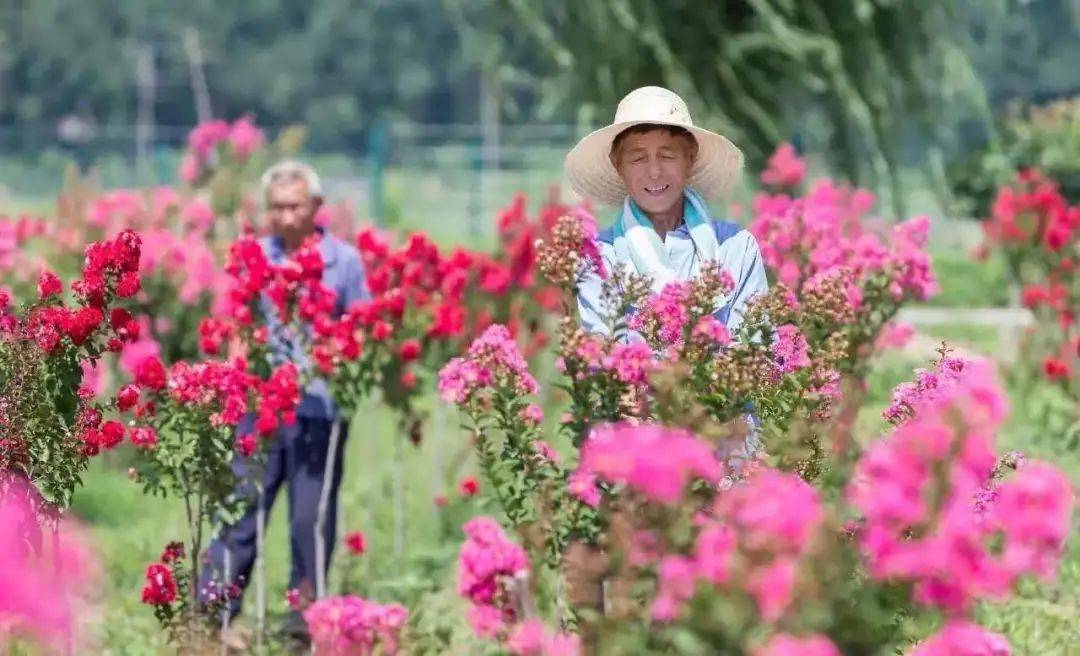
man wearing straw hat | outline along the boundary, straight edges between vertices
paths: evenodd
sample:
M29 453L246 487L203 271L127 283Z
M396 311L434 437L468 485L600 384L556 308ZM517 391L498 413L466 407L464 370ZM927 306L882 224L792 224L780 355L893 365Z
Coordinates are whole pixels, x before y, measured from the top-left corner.
M733 333L741 322L748 300L767 289L766 273L755 237L736 223L713 220L704 199L724 197L742 171L743 153L723 136L694 125L685 101L669 89L652 86L633 90L619 102L613 123L584 137L565 158L565 174L572 188L584 197L618 207L613 225L598 234L599 251L608 270L632 272L650 277L654 294L671 281L688 279L698 274L704 261L717 262L730 273L736 285L713 313ZM594 274L579 287L578 304L582 326L591 332L609 333L601 308L601 280ZM730 454L734 464L757 449L757 434L749 435L744 450Z

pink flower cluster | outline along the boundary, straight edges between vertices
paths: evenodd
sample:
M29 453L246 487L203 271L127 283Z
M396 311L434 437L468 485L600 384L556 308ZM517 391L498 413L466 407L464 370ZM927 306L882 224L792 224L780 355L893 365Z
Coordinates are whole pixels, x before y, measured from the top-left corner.
M172 187L159 186L147 191L128 189L115 189L94 198L87 209L87 223L108 233L125 229L132 229L143 232L170 228L173 218L178 218L184 233L193 232L203 234L209 229L215 218L211 207L201 200L186 200Z
M826 179L817 181L805 196L795 198L782 194L775 195L761 194L754 201L755 217L749 229L757 238L765 262L779 281L798 291L806 280L820 273L847 266L858 285L877 273L889 275L889 290L895 300L906 297L922 300L937 292L938 286L932 272L930 258L925 249L930 224L928 218L920 217L898 224L885 236L871 230L865 216L875 205L875 197L871 192L861 189L847 189ZM797 156L790 148L782 147L774 157L777 166L770 167L766 183L775 186L788 186L802 176Z
M875 348L879 350L896 349L903 349L911 340L915 334L915 327L910 324L893 321L884 325L875 343Z
M694 288L692 282L682 281L671 281L659 293L650 295L640 308L630 316L628 323L629 328L645 336L656 343L665 345L675 349L681 348L685 332L692 317L690 305ZM722 270L718 293L729 294L735 285L729 272ZM700 336L709 335L711 326L703 326L699 324L692 327L696 330L700 327L706 332L697 333ZM715 334L718 340L725 341L726 330L723 334Z
M984 362L977 363L963 358L943 357L935 365L933 371L920 368L915 370L915 381L901 383L894 388L890 405L882 414L885 419L894 424L900 424L912 418L921 406L933 401L953 387L965 384L971 377L994 377L990 363Z
M651 348L645 342L633 342L631 343L618 343L611 350L610 354L602 359L603 368L613 372L619 380L629 385L646 385L648 374L657 367L657 361Z
M926 640L919 643L909 652L907 656L1010 656L1011 648L1006 638L999 634L990 632L975 624L965 621L951 621L938 633Z
M372 656L376 654L397 654L400 648L401 632L408 620L408 612L403 606L396 604L383 605L355 596L350 595L324 598L314 602L302 613L316 653L337 656Z
M763 184L783 190L796 187L803 182L806 172L806 163L798 154L791 143L782 143L769 159L766 168L762 173L760 178Z
M975 500L988 481L996 461L992 448L992 435L1006 416L1004 396L989 376L972 376L965 384L939 389L936 397L922 402L914 416L894 429L891 435L870 447L859 462L847 492L850 503L861 512L865 522L858 535L871 576L881 580L913 582L915 600L953 614L965 613L976 599L1004 597L1022 575L1052 576L1061 555L1075 498L1067 477L1049 464L1031 463L997 488L997 497L988 508L976 509Z
M661 559L659 569L659 588L651 609L654 619L665 621L675 618L683 604L693 596L698 582L703 581L713 585L739 585L754 598L764 621L776 622L790 606L794 598L798 567L801 559L811 550L815 538L824 521L825 513L818 491L796 475L763 467L718 497L709 516L704 519L691 556L667 555Z
M810 365L809 348L805 337L795 325L789 324L783 324L776 329L776 336L771 348L778 369L781 374L793 373Z
M135 407L137 417L153 416L158 400L154 398L155 393L165 394L176 403L185 406L200 406L210 413L211 422L218 426L236 426L250 409L256 412L255 431L263 437L271 437L282 423L289 424L295 422L295 410L300 401L299 373L294 363L286 363L275 368L267 379L263 380L248 371L246 362L240 358L232 361L208 360L196 363L176 362L167 371L158 358L148 358L138 365L133 383L120 388L117 397L117 404L121 411ZM131 431L131 441L138 446L151 449L157 442L157 435L152 427L137 427ZM255 444L252 436L240 436L237 449L249 455L254 451ZM141 406L137 405L143 390L150 392L150 398Z
M0 617L4 617L4 631L24 632L59 649L64 642L72 637L76 627L74 620L78 609L77 599L89 591L89 586L94 582L96 566L91 553L80 535L68 521L62 522L58 529L57 549L49 549L37 554L30 547L35 533L40 540L42 531L35 509L43 503L37 492L23 480L7 475L0 482L0 565Z
M452 358L439 372L438 389L443 399L461 405L469 402L477 392L486 388L497 387L515 390L518 395L533 394L539 389L537 383L528 370L528 365L506 327L498 323L487 328L470 346L465 357Z
M570 633L553 632L539 620L531 619L522 622L512 629L506 641L506 648L512 656L576 656L581 652L580 637Z
M530 570L529 560L523 548L509 540L496 520L489 517L475 517L462 526L466 539L461 548L458 561L458 594L472 603L467 615L470 626L480 637L494 637L502 634L520 618L515 590L527 580Z
M145 256L141 267L144 277L158 272L170 282L177 285L177 296L183 304L192 305L198 302L204 293L211 292L218 303L214 310L221 309L218 290L226 288L225 274L218 266L214 252L209 248L206 233L199 231L193 231L180 236L173 230L166 228L157 228L143 232Z
M230 148L229 152L238 162L244 162L256 151L265 144L265 137L261 129L256 126L251 116L244 116L231 124L223 120L213 120L201 123L191 130L188 136L188 149L181 162L179 176L186 183L193 184L200 179L208 167L216 164L215 156L220 145L227 144Z
M5 278L9 275L19 276L21 272L25 275L34 271L37 267L33 265L33 259L28 256L27 242L36 237L47 235L55 238L56 229L53 224L42 219L24 216L14 219L0 214L0 273L3 273Z
M597 506L601 500L597 480L626 485L654 502L672 505L682 499L687 484L693 480L719 481L722 475L722 468L708 443L685 431L654 425L609 424L594 428L582 448L579 467L571 476L569 482L571 493L590 506Z

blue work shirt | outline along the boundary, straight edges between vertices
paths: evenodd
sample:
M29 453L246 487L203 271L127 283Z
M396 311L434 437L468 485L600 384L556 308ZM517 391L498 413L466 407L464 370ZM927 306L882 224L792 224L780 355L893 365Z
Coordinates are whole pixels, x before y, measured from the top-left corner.
M334 316L338 317L350 306L358 301L370 299L363 263L357 248L317 227L322 237L319 243L319 248L324 264L322 283L333 290L336 295ZM269 340L272 364L276 366L290 361L294 362L303 370L309 367L309 358L300 345L287 339L282 333L282 328L271 302L264 295L260 303L269 331ZM296 414L301 417L331 419L336 416L337 411L326 381L321 378L314 378L307 384ZM259 243L271 264L281 265L288 257L282 238L276 235L260 238Z
M735 282L733 291L724 304L715 311L714 316L733 333L741 323L748 301L753 297L767 291L768 286L765 268L755 236L736 223L724 221L710 221L719 244L718 259L722 268L729 272ZM685 222L665 235L664 246L670 261L675 265L679 280L688 280L699 272L701 260ZM587 331L606 335L610 333L602 309L601 301L602 281L599 275L590 272L579 287L577 302L582 327ZM599 232L597 240L600 254L609 273L623 270L629 260L624 254L628 254L624 236L615 237L614 226ZM631 333L628 339L641 340L637 333Z

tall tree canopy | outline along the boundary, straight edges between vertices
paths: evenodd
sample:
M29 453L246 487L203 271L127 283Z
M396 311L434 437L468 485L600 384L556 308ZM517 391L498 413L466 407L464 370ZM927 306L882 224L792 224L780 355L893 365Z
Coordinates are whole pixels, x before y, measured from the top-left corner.
M808 112L816 110L831 129L827 143L842 170L854 179L880 186L894 183L902 138L909 135L913 125L933 131L945 105L966 93L978 102L982 90L958 39L959 25L951 2L937 0L621 0L578 2L517 0L450 0L467 29L499 38L509 59L502 62L499 73L510 80L533 79L540 81L541 109L553 114L572 104L589 123L606 121L618 100L630 89L647 84L665 84L683 95L706 123L732 136L758 162L778 143L799 134ZM534 68L537 50L542 54L542 72L514 67L514 53L523 53Z

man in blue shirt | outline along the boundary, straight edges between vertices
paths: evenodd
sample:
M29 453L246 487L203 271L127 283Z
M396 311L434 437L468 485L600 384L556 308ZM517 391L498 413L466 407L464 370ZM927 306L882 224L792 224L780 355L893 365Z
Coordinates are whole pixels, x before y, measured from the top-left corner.
M633 273L650 278L654 294L672 281L687 280L699 274L703 262L719 263L732 277L735 289L717 303L713 315L735 334L752 297L766 292L768 284L764 264L755 237L736 223L712 220L705 199L725 196L740 175L744 155L724 136L695 126L685 101L670 90L659 87L642 87L631 92L619 103L613 123L584 137L566 157L565 174L572 187L584 197L618 207L613 225L598 235L598 248L607 270ZM587 331L606 334L611 332L602 308L602 282L594 272L579 285L577 302L582 326ZM721 454L735 469L760 448L757 419L751 415L746 416L753 429L743 443L726 445ZM620 338L637 341L642 337L631 331Z
M348 430L347 420L339 417L325 380L315 379L304 389L295 424L283 426L269 445L266 464L260 475L267 516L283 484L288 491L291 561L289 586L312 598L317 578L315 536L316 516L326 468L332 423L339 422L339 437L330 484L329 505L324 527L327 568L336 538L337 501L342 472L342 450ZM319 235L319 247L324 263L322 283L335 291L337 315L357 301L369 298L361 256L354 247L315 225L315 215L323 200L319 177L311 167L298 161L283 161L268 169L262 180L269 234L259 241L270 262L280 264L310 236ZM258 513L253 477L259 474L246 459L237 457L233 469L242 483L238 492L251 501L240 521L224 528L209 547L209 562L200 582L200 597L206 600L213 581L235 582L243 589L247 583L255 560ZM303 369L311 365L295 342L284 337L267 298L261 304L269 329L272 364L294 361ZM238 435L252 430L253 417L249 417L241 424ZM229 600L229 613L235 615L240 609L240 599Z

